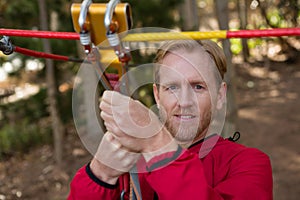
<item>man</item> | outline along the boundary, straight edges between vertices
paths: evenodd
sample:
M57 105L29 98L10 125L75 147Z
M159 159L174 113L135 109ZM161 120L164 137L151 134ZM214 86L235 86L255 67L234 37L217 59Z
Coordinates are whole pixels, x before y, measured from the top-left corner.
M226 98L226 85L222 80L226 71L225 56L217 44L211 41L185 41L169 41L158 51L155 63L153 92L159 111L159 119L140 103L118 93L110 91L104 93L100 104L101 112L107 131L102 140L94 159L87 165L80 169L72 181L69 199L128 199L163 199L167 200L172 199L239 199L243 200L248 199L272 199L272 175L270 162L268 156L256 149L248 148L221 137L217 133L221 131L222 119ZM126 173L131 170L131 176Z

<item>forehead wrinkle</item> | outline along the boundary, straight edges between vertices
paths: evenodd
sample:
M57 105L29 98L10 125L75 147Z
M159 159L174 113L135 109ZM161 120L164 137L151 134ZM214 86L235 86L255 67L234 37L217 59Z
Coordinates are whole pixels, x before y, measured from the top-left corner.
M190 65L194 67L196 69L202 65L210 65L214 63L209 54L201 47L196 47L202 50L200 54L199 51L193 50L195 51L191 50L188 51L184 49L178 49L167 53L163 60L162 59L162 64L163 64L170 59L170 56L176 56L180 61ZM197 53L197 55L196 59L193 57L194 53ZM172 61L174 58L171 60Z
M199 63L197 67L186 59L182 59L175 63L173 58L168 57L168 59L165 59L161 66L160 73L164 73L164 74L161 78L161 79L165 78L174 79L180 79L178 78L184 79L189 82L205 82L205 78L203 76L207 77L211 77L210 70L211 66L203 66L203 62L201 67Z
M174 65L169 67L180 67L179 63L183 62L183 64L189 65L193 67L198 73L198 74L202 74L203 69L204 70L208 70L208 71L212 70L216 67L214 62L210 55L203 49L204 48L200 46L194 48L200 49L200 51L195 50L197 49L191 50L179 49L172 51L168 52L162 61L161 64L165 65L166 63L178 58L178 60ZM172 56L176 56L173 59Z

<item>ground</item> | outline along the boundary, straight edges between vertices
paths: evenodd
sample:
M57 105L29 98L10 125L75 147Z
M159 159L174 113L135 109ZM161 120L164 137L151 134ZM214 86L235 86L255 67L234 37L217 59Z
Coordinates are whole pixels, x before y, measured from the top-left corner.
M300 193L300 148L298 147L300 143L300 139L298 131L300 130L300 105L299 98L300 92L299 88L300 84L300 60L290 63L284 62L280 63L276 62L245 64L246 63L236 65L237 102L239 107L238 130L241 134L241 139L237 142L260 149L270 156L273 168L274 186L274 200L294 200L299 199ZM24 155L17 155L7 160L0 162L0 200L19 199L28 199L32 200L45 199L57 200L66 199L69 188L69 183L75 173L81 166L89 161L91 157L89 153L83 148L75 130L71 127L67 129L64 154L64 162L63 166L60 170L56 168L54 164L52 147L48 145L34 148L28 153Z
M300 90L300 65L297 61L296 63L270 63L268 68L256 66L250 66L252 68L240 67L238 75L239 79L238 83L239 119L239 130L242 134L241 143L258 148L265 152L270 156L273 168L274 190L274 199L281 200L294 200L299 199L300 193L300 150L299 146L300 142L299 132L300 128L300 104L299 100ZM252 86L254 84L252 89L246 87L247 83Z

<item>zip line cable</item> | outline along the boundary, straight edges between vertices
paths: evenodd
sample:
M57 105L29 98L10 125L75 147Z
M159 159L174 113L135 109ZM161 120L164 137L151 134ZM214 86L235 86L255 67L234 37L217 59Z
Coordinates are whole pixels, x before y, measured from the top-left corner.
M300 28L278 28L274 29L252 30L224 31L226 30L201 32L197 31L193 32L164 32L154 33L156 32L148 33L132 33L125 36L122 41L130 42L149 41L179 40L190 39L200 40L205 39L219 39L242 38L272 37L291 36L300 36ZM37 38L54 39L75 40L79 40L81 36L77 33L73 32L60 32L48 31L28 30L10 29L6 29L0 28L0 35L9 36L24 37ZM1 43L0 46L0 50L4 52L7 50L12 53L14 51L26 55L36 57L52 59L64 61L77 62L84 62L84 60L60 55L46 53L32 50L16 46L13 46L12 51L9 46L6 46Z
M242 38L269 37L292 36L300 36L300 28L276 28L274 29L249 30L225 31L227 30L199 32L201 31L187 32L178 32L140 33L131 33L124 37L122 41L132 42L133 41L161 41L165 40L188 39L186 38L198 40L205 39L219 39ZM46 31L28 30L6 29L0 28L0 35L12 36L25 37L30 37L52 39L79 40L81 36L77 33L73 32L62 32Z
M29 37L51 39L56 39L75 40L79 40L79 34L74 32L61 32L47 31L29 30L11 29L5 29L1 28L0 31L0 35L12 36L23 37Z

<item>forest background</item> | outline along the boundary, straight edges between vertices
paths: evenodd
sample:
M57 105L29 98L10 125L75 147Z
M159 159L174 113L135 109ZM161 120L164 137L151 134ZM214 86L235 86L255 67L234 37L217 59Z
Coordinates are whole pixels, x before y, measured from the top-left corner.
M91 155L82 144L77 134L72 115L72 95L74 80L80 65L75 63L40 59L14 53L8 56L0 53L0 200L15 199L66 199L69 189L69 184L76 171L91 159ZM229 70L227 80L230 84L230 95L228 101L230 109L226 123L229 124L226 135L232 135L235 130L241 132L240 143L261 149L269 155L272 161L274 182L274 200L296 200L300 195L300 150L299 146L300 114L299 91L300 79L300 37L265 38L220 40L219 44L223 46L228 58ZM161 27L184 31L193 30L207 31L220 29L225 30L255 29L299 27L300 21L300 0L149 0L123 0L132 6L134 28L149 27ZM82 1L55 0L0 0L0 28L23 29L29 30L74 31L70 11L71 4ZM13 44L30 49L83 58L83 49L78 42L67 40L44 40L32 38L11 37ZM145 105L150 106L154 103L150 84L136 91L135 97L141 100ZM149 62L154 57L150 53L146 55L133 51L133 60L135 65ZM104 90L99 85L99 94ZM94 3L107 1L93 1Z

